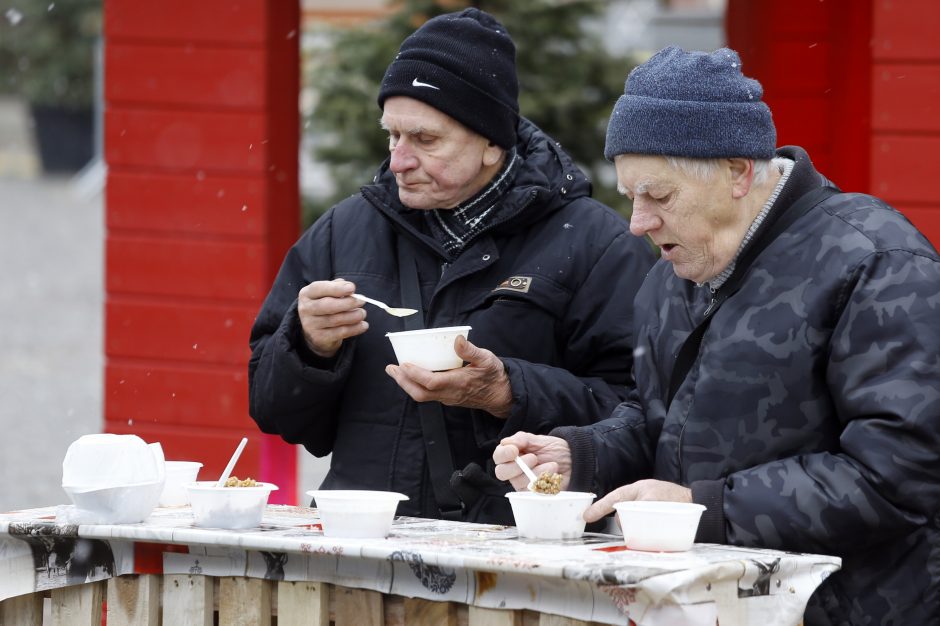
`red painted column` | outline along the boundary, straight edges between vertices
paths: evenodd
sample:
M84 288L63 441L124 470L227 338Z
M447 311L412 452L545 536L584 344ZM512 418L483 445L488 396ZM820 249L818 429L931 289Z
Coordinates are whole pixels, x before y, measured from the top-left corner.
M279 484L271 501L294 503L297 489L295 448L261 433L247 414L247 342L252 321L299 226L298 172L299 6L297 0L166 0L154 4L133 0L105 0L105 154L108 165L106 197L105 429L109 432L138 434L148 441L161 441L168 458L203 461L202 479L219 475L242 435L250 438L235 473Z

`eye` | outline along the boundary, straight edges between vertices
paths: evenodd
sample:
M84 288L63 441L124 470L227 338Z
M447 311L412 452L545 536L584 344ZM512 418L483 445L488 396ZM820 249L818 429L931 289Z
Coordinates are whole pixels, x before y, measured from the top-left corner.
M394 148L398 142L401 134L394 132L390 132L388 137L389 147Z
M671 192L661 195L651 195L652 199L661 204L668 204L671 199L673 194Z
M421 145L425 145L426 146L432 144L436 139L436 137L424 134L417 135L416 141Z

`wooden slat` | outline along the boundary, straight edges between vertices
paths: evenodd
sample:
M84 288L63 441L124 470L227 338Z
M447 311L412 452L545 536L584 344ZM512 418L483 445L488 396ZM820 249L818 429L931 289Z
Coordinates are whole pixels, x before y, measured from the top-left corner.
M940 132L940 62L928 65L900 64L875 64L872 68L872 129L878 131L919 131Z
M280 581L277 587L277 608L278 626L330 626L329 602L330 584L317 582L302 582Z
M105 96L109 104L116 102L142 102L148 105L203 106L224 109L257 109L265 106L266 91L258 87L264 84L264 49L218 49L180 45L130 45L115 43L105 47L108 78L105 84Z
M233 177L219 176L208 173L204 176L121 172L112 168L109 172L106 191L107 225L109 230L137 230L188 233L200 235L231 235L263 237L266 233L266 215L268 207L264 190L265 179L262 174Z
M415 598L404 598L404 623L425 626L457 626L457 614L456 605L450 602L438 602Z
M871 158L872 162L871 187L873 194L896 206L903 203L924 204L940 204L940 187L934 183L934 160L926 156L940 154L940 136L913 136L877 137L873 142Z
M162 0L156 3L142 2L138 0L109 0L106 6L104 30L107 38L122 38L224 43L243 45L262 43L265 39L266 14L265 9L267 3L262 0L201 0L197 2L190 0Z
M471 605L469 608L468 620L469 626L523 626L522 612L514 610L484 608Z
M187 427L234 428L253 424L247 418L248 410L247 371L243 364L220 368L174 367L158 363L147 365L110 360L105 369L105 387L107 391L105 419L120 421L135 420L139 422Z
M224 170L258 174L264 172L269 160L269 131L265 130L265 116L261 113L233 112L196 112L180 110L124 109L115 107L107 109L105 116L105 149L107 162L111 165L194 171L196 176L209 170Z
M369 590L347 588L338 586L334 588L335 612L335 626L384 626L383 598L381 593Z
M41 592L12 597L0 602L0 624L7 624L20 626L41 626L43 621L43 594Z
M112 234L107 240L106 255L106 288L108 293L134 294L162 296L201 297L261 301L269 290L264 261L265 247L259 242L225 242L145 236L128 236Z
M192 626L212 626L214 610L213 605L213 580L204 576L168 574L164 576L163 595L163 624L188 624Z
M106 581L88 583L51 590L51 618L53 626L101 626L102 618L102 603L104 598Z
M156 575L126 575L113 578L108 581L107 594L107 622L109 626L159 626L160 592L161 578Z
M940 47L936 44L937 32L940 27L940 3L933 0L909 0L901 3L896 0L874 0L873 5L873 35L872 40L873 54L877 60L888 59L897 59L940 60Z
M171 301L147 303L116 301L112 298L106 303L106 353L108 357L126 357L231 365L245 364L250 353L247 341L250 329L257 313L257 305L220 306L180 304Z
M555 615L541 613L539 616L538 626L590 626L591 623L586 621Z
M220 577L219 604L219 623L231 626L269 626L271 622L271 594L272 586L271 581L241 577Z

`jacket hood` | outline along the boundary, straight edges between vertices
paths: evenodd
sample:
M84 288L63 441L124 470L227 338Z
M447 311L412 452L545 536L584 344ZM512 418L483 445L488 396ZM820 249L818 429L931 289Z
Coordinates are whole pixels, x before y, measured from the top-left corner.
M521 117L517 129L517 150L523 161L512 187L503 199L504 209L500 209L499 229L505 231L516 231L577 199L591 194L592 187L588 178L556 141L527 119ZM390 159L386 159L377 171L372 184L360 188L363 196L395 222L402 223L410 230L415 231L416 219L408 219L421 211L406 208L400 203L394 174L389 170ZM414 233L431 242L429 237ZM529 206L538 208L525 210Z

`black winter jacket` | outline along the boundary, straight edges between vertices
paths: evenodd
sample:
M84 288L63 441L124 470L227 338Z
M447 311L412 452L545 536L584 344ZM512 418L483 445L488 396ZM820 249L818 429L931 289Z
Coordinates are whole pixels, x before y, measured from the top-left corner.
M415 250L427 327L471 325L470 341L493 352L504 361L512 389L513 407L509 419L498 419L488 413L456 407L443 407L452 455L458 470L473 461L485 467L499 438L523 430L542 434L561 424L589 424L606 417L627 395L632 383L631 302L654 259L651 247L630 235L625 219L589 197L590 183L559 146L528 121L520 121L518 151L525 160L498 213L505 219L472 242L451 264L426 228L423 214L400 205L393 175L383 166L373 184L329 210L291 248L252 328L249 371L250 413L263 431L303 445L317 457L332 453L330 470L321 488L392 490L410 497L398 507L398 514L439 517L430 484L417 406L383 370L396 359L385 333L405 329L401 319L370 311L368 332L345 342L334 359L324 363L309 352L302 337L296 306L297 291L310 282L342 277L355 283L359 292L389 303L401 301L395 240L401 236ZM505 498L498 498L501 515L479 507L466 516L473 521L505 521ZM503 283L513 277L528 277L527 292Z
M709 290L676 277L670 264L661 260L650 273L636 299L636 397L617 408L612 418L584 429L559 429L572 446L577 472L574 488L595 488L599 494L648 476L692 487L693 499L708 507L699 527L698 541L842 556L842 569L823 582L809 602L805 624L940 625L940 260L935 249L901 214L872 196L852 193L832 196L795 222L761 251L750 267L736 267L747 275L739 290L720 306L703 338L699 354L667 410L666 399L677 351L710 304ZM779 152L797 162L767 220L811 189L826 184L802 149L790 147Z

